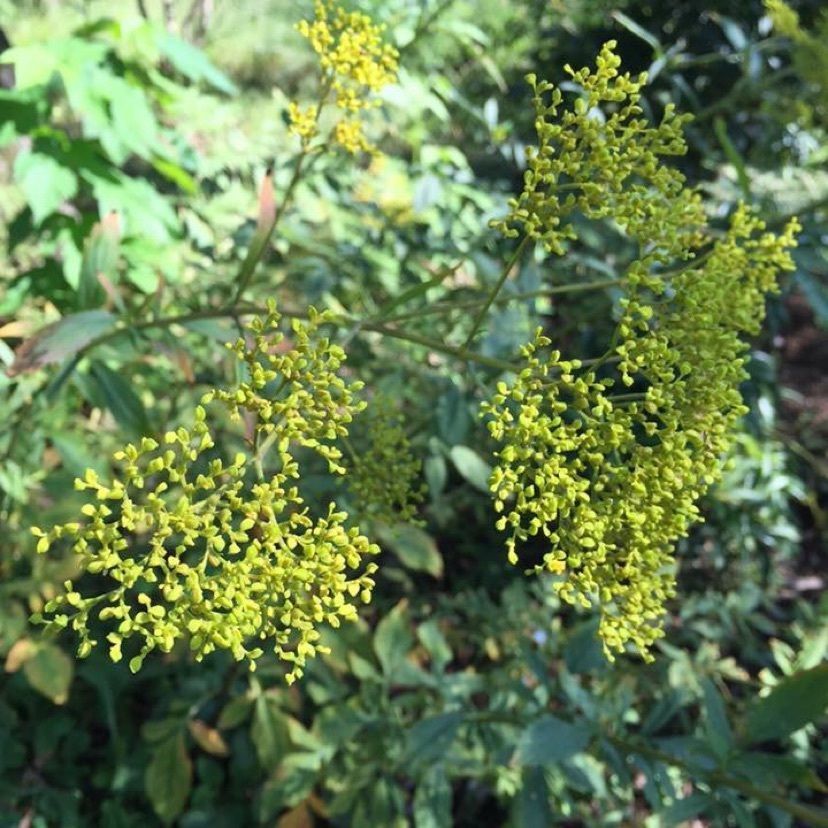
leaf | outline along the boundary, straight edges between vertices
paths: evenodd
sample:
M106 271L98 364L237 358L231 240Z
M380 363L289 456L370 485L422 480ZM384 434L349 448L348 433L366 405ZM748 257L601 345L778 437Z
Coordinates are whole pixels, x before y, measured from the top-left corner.
M217 729L211 727L201 720L196 719L188 722L189 731L194 740L202 750L213 756L224 757L229 755L229 750L222 736Z
M421 624L417 630L417 636L429 654L434 668L440 672L452 660L452 652L445 638L436 621L432 619Z
M688 821L703 814L706 809L716 802L709 795L701 793L694 793L675 802L670 806L658 812L662 822L665 826L674 826Z
M31 639L25 638L21 638L12 645L7 654L5 664L5 671L9 673L17 672L24 664L36 654L37 650L37 646Z
M281 816L276 824L276 828L314 828L315 822L311 811L306 803L302 802L297 806Z
M126 430L135 435L146 435L152 430L143 403L123 375L111 369L103 362L94 359L90 366L90 373L93 378L100 393L104 404L112 413L118 423Z
M784 679L776 685L768 696L757 701L748 712L745 723L744 740L747 744L751 744L781 738L820 718L828 708L828 664L823 664L808 670L801 671Z
M179 733L157 744L152 753L152 757L145 773L145 790L158 817L166 824L171 823L183 810L189 796L192 783L192 764L186 749L183 733Z
M260 763L268 771L274 770L280 763L289 750L290 743L287 720L274 697L262 693L256 700L251 725L251 737L254 743Z
M217 723L218 729L231 729L236 727L248 718L254 702L246 692L230 700L221 711Z
M633 34L638 37L649 45L657 55L662 54L664 50L660 42L657 37L641 26L632 19L620 11L617 10L610 13L614 20Z
M115 94L110 96L110 116L114 130L124 146L142 158L149 158L152 154L158 138L158 123L145 93L139 88L129 83L123 82L118 84Z
M409 524L399 524L391 527L378 527L377 534L380 540L392 550L406 567L415 571L424 571L436 577L441 577L443 573L443 559L433 538L419 527Z
M240 290L246 287L256 267L263 256L275 225L277 215L273 185L273 173L269 169L262 181L259 193L259 206L256 229L250 241L248 251L235 280Z
M464 714L458 711L440 714L419 721L409 730L406 742L406 756L410 762L426 763L436 761L443 758L451 747L460 726L464 720Z
M457 445L452 448L450 452L451 459L461 476L474 487L485 493L489 493L489 481L492 471L491 467L472 449L463 445Z
M548 787L543 769L536 767L528 767L523 770L521 788L514 801L514 825L518 828L547 828L555 823L554 817L549 802L549 792Z
M451 824L452 790L443 764L436 764L427 770L417 786L413 802L414 828L442 828Z
M56 646L50 643L38 644L35 654L26 660L23 666L23 673L32 687L59 706L67 701L73 674L73 664L72 659Z
M552 716L545 716L530 724L523 732L519 740L515 757L517 763L527 766L538 766L556 764L576 754L585 748L590 739L591 730L587 725L572 724Z
M721 760L729 753L732 746L732 734L722 698L716 687L708 677L702 681L702 688L704 696L705 726L708 741L716 754Z
M51 156L36 152L26 152L18 155L14 164L14 178L21 188L31 209L35 223L39 224L65 202L76 194L78 186L77 177L72 171L55 160Z
M378 623L374 636L374 649L386 676L391 677L413 647L414 641L410 628L407 612L407 601L401 601Z
M119 256L120 222L117 212L109 212L100 222L95 224L85 244L78 287L78 304L81 309L91 308L99 306L104 298L102 288L107 282L114 285L117 281L117 268Z
M15 353L15 361L7 372L10 377L35 370L49 364L56 363L76 354L97 337L114 329L116 318L109 312L102 310L90 310L64 316L64 318L43 328L19 346Z
M229 95L236 94L238 90L231 80L210 61L206 54L186 41L169 33L159 33L157 40L157 45L162 54L167 58L177 71L192 81L204 81L216 89Z

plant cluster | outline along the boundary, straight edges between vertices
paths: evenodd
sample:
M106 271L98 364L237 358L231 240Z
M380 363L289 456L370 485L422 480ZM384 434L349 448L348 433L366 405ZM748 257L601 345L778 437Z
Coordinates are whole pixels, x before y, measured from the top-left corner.
M666 603L676 592L672 548L700 517L697 501L718 478L737 420L746 412L739 391L747 348L740 335L757 333L764 314L765 295L777 289L777 274L794 268L790 253L798 226L794 219L780 236L766 231L764 223L740 205L723 237L708 239L701 232L704 220L699 193L685 187L682 174L661 164L659 157L684 151L680 119L668 109L659 127L649 128L637 115L643 76L636 81L618 73L619 61L610 42L603 48L594 71L569 72L585 92L556 123L563 93L533 78L539 147L530 154L524 189L501 226L512 236L521 225L528 239L541 240L550 252L563 253L562 241L576 237L572 226L560 222L574 208L592 219L609 215L637 244L642 255L628 267L622 281L626 293L613 344L595 365L561 358L561 352L542 353L553 342L539 330L533 342L522 350L524 366L513 382L500 382L497 395L484 408L492 435L501 445L491 483L501 530L509 530L508 559L517 564L516 544L540 533L551 545L543 567L562 576L555 588L566 601L589 607L596 598L602 606L600 633L608 656L632 644L648 659L651 645L661 634ZM640 389L632 394L612 394L617 385ZM618 109L606 115L596 107L612 102ZM552 90L552 106L546 106L541 95ZM572 190L561 203L560 189Z
M230 463L208 453L216 446L204 406L197 407L193 427L167 432L161 443L149 437L114 454L123 476L103 485L91 469L75 485L96 497L80 511L89 520L58 525L46 532L35 527L39 552L46 552L55 540L69 537L83 572L104 577L115 586L88 597L66 584L67 591L45 606L53 630L71 626L80 636L79 656L88 656L97 642L89 627L94 616L115 626L106 636L112 661L121 660L123 641L134 636L141 640L141 651L130 659L130 669L137 672L150 650L170 652L177 640L186 637L197 661L220 647L254 668L266 642L291 668L286 679L291 682L301 675L306 660L320 650L318 626L357 618L354 598L370 601L376 564L363 561L380 550L354 527L346 527L348 515L331 502L323 516L314 519L295 485L301 474L294 447L309 448L323 457L334 472L345 473L334 440L345 435L353 414L363 406L353 399L358 383L346 384L336 373L345 354L316 332L327 316L311 309L308 324L294 320L292 347L278 351L284 336L271 333L281 320L273 305L266 318L251 321L249 343L243 336L231 346L250 378L204 396L203 405L224 403L233 419L253 418L253 463L240 451ZM266 477L262 470L267 444L274 444L278 460Z
M292 132L301 139L303 146L307 146L318 133L318 124L321 110L332 94L336 107L342 113L333 126L330 136L333 141L351 153L376 151L365 135L358 114L379 104L376 93L396 80L398 51L382 39L383 28L376 25L368 15L358 12L348 12L331 0L316 0L314 20L300 22L298 28L318 56L322 72L320 98L317 104L302 108L295 101L289 104L289 114Z

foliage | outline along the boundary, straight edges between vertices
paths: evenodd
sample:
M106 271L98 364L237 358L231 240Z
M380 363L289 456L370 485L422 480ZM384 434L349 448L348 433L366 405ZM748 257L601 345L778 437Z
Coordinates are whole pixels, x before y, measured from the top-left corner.
M801 285L819 322L823 287L824 137L819 117L820 25L805 6L704 3L651 6L450 1L288 5L275 0L181 3L12 5L0 78L14 65L14 85L0 90L0 179L9 255L0 273L0 416L0 655L0 823L42 825L671 825L698 818L711 825L824 825L826 602L815 589L828 490L820 473L821 431L788 419L775 364L789 377L782 342L820 334L794 327L786 311L789 291ZM496 522L510 533L508 556L538 577L505 566ZM536 96L531 107L522 78L529 71Z

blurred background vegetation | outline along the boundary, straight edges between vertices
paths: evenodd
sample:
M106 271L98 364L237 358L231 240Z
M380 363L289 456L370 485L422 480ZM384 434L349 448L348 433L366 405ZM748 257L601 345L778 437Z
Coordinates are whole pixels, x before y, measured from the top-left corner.
M751 407L722 481L703 503L706 520L680 548L680 586L655 663L603 659L592 614L560 605L547 584L506 565L487 499L486 436L477 416L480 378L415 345L391 352L382 338L351 338L348 364L403 407L428 488L421 527L387 528L376 597L359 623L325 635L333 652L312 662L303 681L287 690L276 659L249 676L222 654L195 665L184 651L151 659L137 677L98 654L77 662L70 637L46 640L27 620L77 572L71 558L35 555L29 527L72 519L84 498L71 483L87 466L106 476L112 451L126 440L174 427L204 391L229 380L222 344L236 335L232 320L194 319L172 328L141 327L156 315L182 314L225 302L256 226L256 188L269 168L283 192L296 144L287 129L286 102L313 96L314 57L294 28L313 4L283 0L145 0L137 2L0 0L0 167L0 597L0 826L371 826L825 826L828 761L828 603L824 591L828 512L828 246L828 17L818 3L696 0L676 4L597 0L364 0L352 4L382 23L400 52L401 74L368 125L383 154L345 164L340 155L321 159L301 184L253 286L255 297L372 315L402 294L410 299L394 309L413 332L444 339L469 322L462 312L419 313L447 278L455 298L474 298L495 280L508 246L487 228L519 185L534 119L524 74L560 80L564 64L590 65L604 40L615 38L626 70L650 72L644 108L656 120L668 101L693 114L682 170L707 193L714 219L724 219L740 199L757 206L772 227L796 213L803 223L796 268L770 306L765 334L755 343L745 393ZM505 359L543 322L565 346L586 351L611 328L619 297L612 285L591 295L543 295L543 287L612 278L633 254L610 224L585 229L578 246L551 265L527 261L507 289L524 296L494 310L481 349ZM34 344L32 333L71 316ZM304 481L321 496L327 481Z

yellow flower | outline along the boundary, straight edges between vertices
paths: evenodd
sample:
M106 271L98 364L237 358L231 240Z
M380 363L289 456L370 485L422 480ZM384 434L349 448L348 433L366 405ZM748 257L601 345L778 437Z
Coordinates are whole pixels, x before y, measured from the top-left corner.
M312 106L304 107L300 107L296 102L290 102L288 108L288 112L290 123L290 129L291 133L297 136L302 140L303 144L309 143L316 135L318 131L318 116L317 107Z

